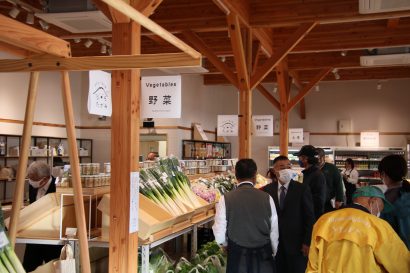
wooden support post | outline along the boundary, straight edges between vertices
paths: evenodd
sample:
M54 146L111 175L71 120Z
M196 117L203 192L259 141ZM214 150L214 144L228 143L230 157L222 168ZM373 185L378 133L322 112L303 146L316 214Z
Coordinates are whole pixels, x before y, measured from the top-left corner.
M110 211L110 237L109 260L109 273L138 273L138 232L130 233L130 176L131 172L138 171L140 104L140 69L132 69L134 70L114 71L112 75L112 91L113 97L112 102L113 108L111 138L111 188ZM140 54L141 44L141 26L131 21L131 23L119 23L113 24L113 55L130 54L135 55Z
M76 134L75 130L74 115L68 71L62 72L63 95L64 117L65 115L66 128L68 140L69 154L72 178L73 184L74 200L75 214L78 232L78 236L80 245L80 254L81 268L83 273L90 273L91 271L89 255L88 241L84 206L84 202L80 175L78 150L77 149Z
M251 120L252 112L251 108L252 104L252 93L249 89L247 90L240 90L239 95L239 158L247 158L251 157Z
M30 144L31 144L31 138L33 121L36 99L38 91L38 86L39 72L32 72L30 75L30 79L25 114L21 148L20 153L19 163L17 175L16 180L16 185L14 193L11 218L10 219L9 234L9 238L12 246L14 247L16 235L17 235L18 222L24 195L24 186L26 174Z
M276 69L277 80L278 84L280 103L280 142L279 140L280 154L288 156L288 108L289 86L289 78L286 61L282 60L278 65Z

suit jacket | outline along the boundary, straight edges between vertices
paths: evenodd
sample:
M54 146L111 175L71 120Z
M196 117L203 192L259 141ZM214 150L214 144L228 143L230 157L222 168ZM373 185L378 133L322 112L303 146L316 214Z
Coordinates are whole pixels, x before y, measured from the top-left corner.
M286 254L293 255L301 253L302 244L310 245L311 236L313 225L315 220L312 197L309 187L298 182L291 180L285 198L283 210L280 209L278 198L278 182L273 182L264 187L263 190L271 195L275 203L277 210L279 225L279 247L283 249Z
M29 187L29 198L30 204L36 201L38 189L33 187L30 184ZM55 182L56 178L54 177L52 177L52 180L48 189L46 193L46 194L54 192L56 192L56 187Z

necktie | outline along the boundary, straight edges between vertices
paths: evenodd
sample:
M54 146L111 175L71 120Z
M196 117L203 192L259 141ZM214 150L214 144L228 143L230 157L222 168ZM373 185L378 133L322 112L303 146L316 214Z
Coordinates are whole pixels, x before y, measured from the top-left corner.
M280 209L283 209L284 205L284 202L286 194L286 188L283 186L280 187L281 192L279 197L279 201Z

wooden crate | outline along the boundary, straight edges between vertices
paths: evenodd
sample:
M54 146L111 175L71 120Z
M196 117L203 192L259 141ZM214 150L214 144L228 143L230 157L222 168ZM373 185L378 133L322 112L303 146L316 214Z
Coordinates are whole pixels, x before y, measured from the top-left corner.
M146 197L139 193L139 227L138 236L143 240L149 240L152 235L159 232L164 233L165 231L165 236L172 232L171 226L172 227L176 220L182 220L173 217L173 216ZM103 239L109 239L110 211L110 195L106 193L103 197L99 205L98 204L98 209L103 212L102 223L102 235Z

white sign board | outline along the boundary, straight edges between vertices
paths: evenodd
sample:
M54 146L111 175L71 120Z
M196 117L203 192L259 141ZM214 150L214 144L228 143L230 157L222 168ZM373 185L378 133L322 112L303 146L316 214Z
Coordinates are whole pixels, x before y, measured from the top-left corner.
M293 144L294 143L303 143L303 128L290 128L289 131L289 137L288 141Z
M217 120L217 135L220 136L237 136L238 134L238 116L236 115L218 115Z
M139 197L139 172L131 172L130 175L130 210L129 229L129 233L133 233L138 231L138 225Z
M251 118L253 118L253 128L254 136L273 136L273 115L255 115Z
M151 77L141 77L141 118L181 118L181 76L153 76Z
M379 147L379 132L361 132L360 137L360 146L363 147Z
M94 70L96 71L89 71L89 84L88 105L88 113L103 116L112 116L111 87L111 74L103 71Z

